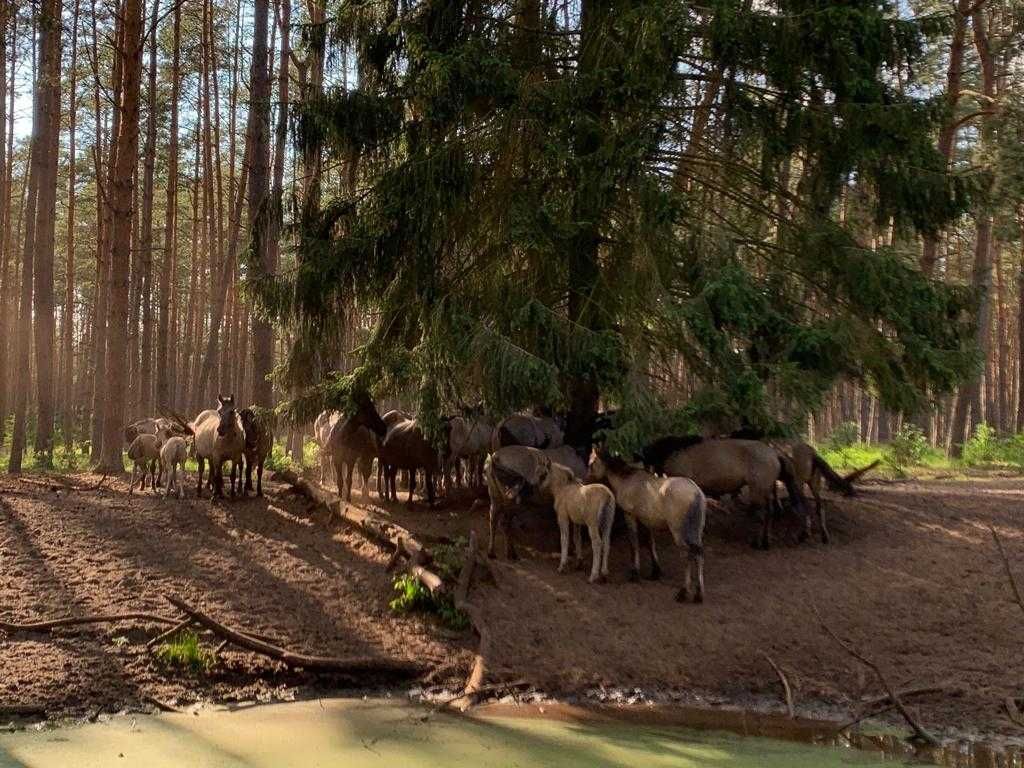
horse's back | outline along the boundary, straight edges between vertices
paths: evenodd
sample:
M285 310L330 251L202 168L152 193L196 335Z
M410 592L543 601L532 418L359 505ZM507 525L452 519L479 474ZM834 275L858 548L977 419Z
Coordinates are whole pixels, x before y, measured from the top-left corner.
M682 449L671 455L665 462L665 473L672 476L690 478L705 492L713 495L735 493L751 483L761 486L770 478L773 482L778 473L778 453L774 448L758 441L734 439L709 439Z

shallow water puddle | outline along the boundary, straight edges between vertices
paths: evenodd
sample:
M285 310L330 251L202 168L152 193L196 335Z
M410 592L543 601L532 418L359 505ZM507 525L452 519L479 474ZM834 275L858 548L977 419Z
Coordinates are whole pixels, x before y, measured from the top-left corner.
M233 710L205 710L198 713L114 718L106 722L40 732L28 731L0 735L0 765L4 768L105 768L109 766L167 768L198 765L207 768L281 768L323 766L425 768L429 766L515 766L519 767L630 766L689 768L813 768L881 766L881 757L856 750L682 728L657 721L643 724L600 717L583 717L560 708L548 719L546 710L512 716L495 707L472 717L433 713L421 707L396 702L337 699L269 705Z

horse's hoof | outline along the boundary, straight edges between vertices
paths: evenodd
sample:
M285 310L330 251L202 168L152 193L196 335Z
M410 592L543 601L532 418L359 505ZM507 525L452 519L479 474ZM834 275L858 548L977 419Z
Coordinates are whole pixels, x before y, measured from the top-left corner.
M507 557L507 560L512 561L517 561L520 559L519 558L518 554L514 551L510 551Z
M636 583L640 582L640 575L638 569L631 569L629 573L629 578L628 576L630 582Z
M579 571L583 570L585 567L584 562L581 560L577 560L574 565L574 570Z
M822 543L826 545L830 545L831 539L829 532L822 532L821 539Z
M695 594L693 602L696 604L702 604L704 601L704 595L702 591L699 591Z
M802 544L806 542L810 537L809 532L805 529L800 532L798 539L798 542Z
M686 589L680 589L677 593L675 598L676 602L684 603L688 601L689 597L688 593Z
M592 578L588 581L593 584L605 584L608 582L608 578L606 574L599 574L596 578Z
M567 570L565 566L560 564L557 569L558 574L565 574Z
M494 551L488 551L487 555L488 559L496 559L496 555Z
M654 566L646 579L653 581L657 581L661 579L662 575L662 571L659 566Z

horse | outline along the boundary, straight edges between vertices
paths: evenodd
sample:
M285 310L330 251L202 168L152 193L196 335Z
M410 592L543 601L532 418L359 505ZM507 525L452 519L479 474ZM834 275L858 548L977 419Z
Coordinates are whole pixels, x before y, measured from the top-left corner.
M746 487L750 503L759 513L762 524L760 537L754 545L765 550L770 547L772 515L768 508L778 506L776 484L779 480L786 486L794 511L805 519L805 527L801 534L801 542L810 535L811 523L801 491L796 481L792 461L776 448L756 440L721 438L705 438L689 436L664 438L646 447L643 452L644 463L659 473L692 479L706 495L713 497L737 494Z
M588 527L592 551L592 565L589 582L607 581L611 531L616 507L615 497L606 486L598 484L583 484L570 469L557 463L552 463L542 486L552 495L560 531L561 546L558 573L564 573L567 567L569 544L569 528L573 529L577 568L582 564L582 526Z
M696 483L685 477L657 477L642 469L630 465L620 458L602 452L594 456L590 466L591 477L596 480L606 479L614 492L616 501L625 513L633 554L630 580L639 581L640 558L639 552L638 521L647 529L651 559L651 579L659 579L662 572L655 549L654 529L662 527L668 528L677 546L687 545L688 559L683 587L677 592L676 601L685 602L689 597L692 581L697 580L693 601L700 604L704 598L704 559L703 536L706 519L706 497Z
M815 501L815 512L819 522L821 541L827 545L830 541L830 534L827 527L825 513L821 495L821 486L823 478L830 489L849 497L855 495L854 482L879 464L879 460L843 476L839 475L811 446L799 440L790 446L789 452L797 485L802 488L805 484L809 489Z
M331 430L327 443L327 451L333 466L339 495L346 501L351 501L352 477L355 466L361 463L364 468L368 454L370 464L377 451L377 440L384 437L387 432L387 426L377 411L372 401L365 392L353 396L355 411L336 422ZM363 473L363 491L366 496L369 470Z
M223 498L223 464L227 461L231 461L231 497L236 496L236 471L241 463L245 444L245 434L241 419L235 406L233 394L226 397L218 396L219 408L202 411L190 425L195 437L194 442L198 465L197 498L202 496L204 461L209 461L210 475L213 482L213 498Z
M447 420L448 432L447 449L444 461L444 478L446 490L450 489L449 465L454 464L457 485L461 485L460 460L465 460L467 465L467 484L472 482L479 486L483 484L483 464L490 447L492 434L494 429L493 425L485 419L460 416L454 416Z
M272 451L273 441L273 429L267 418L257 412L256 406L251 406L240 411L240 417L245 436L243 453L245 466L245 481L243 491L243 496L253 489L252 478L254 466L257 472L256 491L257 497L262 497L262 479L265 461Z
M184 466L187 456L187 443L184 437L176 435L165 441L160 450L160 462L162 467L167 473L167 479L164 496L169 497L173 487L177 487L178 499L184 498L184 489L179 472L184 473Z
M554 419L546 416L537 416L525 414L513 414L502 420L493 430L491 442L491 451L496 451L502 447L515 445L539 448L551 448L561 446L564 441L564 432Z
M314 423L314 438L318 446L318 452L320 467L320 483L325 484L328 476L333 472L333 468L327 446L331 431L336 423L340 420L341 416L339 412L331 410L324 410L317 417Z
M510 501L518 506L535 490L543 485L551 468L552 461L543 451L527 446L505 446L493 452L485 461L484 474L490 500L488 557L495 558L495 529L500 528L505 540L505 557L513 561L518 558L509 530L507 508Z
M420 468L424 471L428 502L433 505L435 498L435 475L439 472L441 463L439 453L426 437L416 420L406 419L397 423L388 429L380 446L379 459L384 468L384 496L397 501L397 470L402 469L409 471L409 483L407 504L412 504L416 481L416 473Z

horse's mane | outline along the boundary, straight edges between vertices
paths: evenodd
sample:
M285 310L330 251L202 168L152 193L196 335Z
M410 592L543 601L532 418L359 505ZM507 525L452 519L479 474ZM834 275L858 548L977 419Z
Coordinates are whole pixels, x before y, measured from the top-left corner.
M642 470L634 466L622 458L603 451L598 455L609 471L617 475L624 476L629 476L642 471Z
M703 438L698 435L675 436L671 435L660 438L649 444L642 450L641 457L644 464L660 471L663 467L665 461L673 454L678 451L703 442Z

